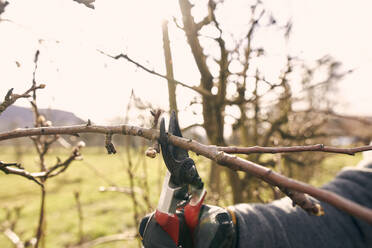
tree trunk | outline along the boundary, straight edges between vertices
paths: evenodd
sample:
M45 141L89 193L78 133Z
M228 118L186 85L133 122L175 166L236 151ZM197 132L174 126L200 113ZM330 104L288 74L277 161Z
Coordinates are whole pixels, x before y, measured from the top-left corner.
M203 99L203 108L204 126L210 143L215 144L219 146L227 146L223 136L224 130L224 108L217 104L213 104L213 102L207 99ZM230 186L232 187L233 201L234 204L238 203L243 202L243 197L241 183L237 172L220 166L216 164L212 164L210 172L210 186L212 193L219 194L221 193L221 189L225 188L229 185L223 185L221 179L221 173L226 173L229 180Z
M219 80L219 95L211 96L202 95L202 99L204 126L210 143L218 145L226 145L224 139L224 124L225 96L227 64L226 60L227 58L226 52L224 49L224 43L221 38L219 42L221 46L221 72ZM187 0L178 0L183 18L184 30L196 64L201 76L200 86L206 91L211 93L213 85L213 77L206 62L207 59L198 38L198 26L195 22L191 14L192 4ZM210 174L211 189L212 193L220 193L217 189L221 186L220 171L224 171L227 173L233 193L233 202L237 203L242 201L242 197L239 178L237 172L229 170L223 169L217 166L212 166Z

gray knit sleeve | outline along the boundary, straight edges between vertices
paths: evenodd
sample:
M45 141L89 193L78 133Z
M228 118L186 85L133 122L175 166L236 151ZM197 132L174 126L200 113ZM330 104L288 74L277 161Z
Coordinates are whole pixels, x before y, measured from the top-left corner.
M315 216L311 216L298 207L293 207L289 198L284 198L268 204L241 204L233 206L235 212L237 217L239 237L238 247L260 247L264 248L283 247L303 248L308 247L324 248L335 247L353 248L360 247L372 247L372 225L351 216L341 211L326 203L321 203L325 211L325 215L320 217ZM366 164L357 168L347 169L340 172L335 179L323 187L323 188L341 195L349 199L367 207L372 208L372 164Z

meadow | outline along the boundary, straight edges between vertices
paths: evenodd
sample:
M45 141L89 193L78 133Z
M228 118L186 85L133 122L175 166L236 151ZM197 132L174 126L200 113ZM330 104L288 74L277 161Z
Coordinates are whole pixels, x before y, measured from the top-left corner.
M124 147L117 147L118 153L114 155L108 155L103 147L87 147L82 150L83 160L73 162L65 172L54 178L48 180L46 186L47 193L46 204L46 232L45 247L62 248L84 241L95 239L103 236L121 233L125 233L131 236L137 233L137 225L134 220L135 209L139 218L145 214L152 211L156 206L165 172L165 167L159 155L154 160L144 156L144 148L135 150ZM20 212L15 229L24 241L34 236L37 224L40 204L40 188L34 182L15 175L6 175L0 172L0 228L6 218L7 209L20 208ZM361 159L361 155L352 156L342 155L330 155L322 164L318 165L310 181L314 186L320 186L330 180L345 166L353 166ZM29 147L23 147L21 152L13 146L2 146L0 150L0 160L8 162L20 162L29 171L37 171L37 154ZM52 165L56 162L56 157L65 158L70 154L67 149L55 148L46 156L47 164ZM111 248L124 247L139 247L138 239L131 239L95 246ZM207 172L210 165L206 159L190 154L196 161L201 177L208 183ZM13 248L13 244L0 232L0 248ZM99 187L107 187L114 186L124 190L124 192L101 192ZM130 192L131 188L136 192L134 202ZM79 218L78 205L81 209L82 218ZM79 193L79 204L75 196ZM228 205L229 199L223 204Z

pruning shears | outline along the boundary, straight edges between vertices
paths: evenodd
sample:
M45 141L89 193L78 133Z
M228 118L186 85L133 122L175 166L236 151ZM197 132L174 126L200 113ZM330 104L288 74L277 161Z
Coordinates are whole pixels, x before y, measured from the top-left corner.
M176 214L177 209L183 211L186 224L192 234L198 223L199 215L206 192L204 185L198 173L194 162L189 156L187 151L179 147L170 144L168 138L168 133L178 137L182 137L181 131L178 122L175 112L172 112L169 124L168 132L165 131L165 122L163 117L160 124L160 135L159 142L161 146L162 155L167 169L157 209L155 213L155 218L158 223L170 236L178 246L179 240L180 221Z

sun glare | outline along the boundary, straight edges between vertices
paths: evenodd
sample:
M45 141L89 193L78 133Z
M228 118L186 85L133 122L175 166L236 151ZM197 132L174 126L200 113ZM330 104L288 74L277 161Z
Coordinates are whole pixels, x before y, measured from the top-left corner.
M114 99L126 99L133 88L140 97L159 106L167 108L167 85L165 81L148 74L123 60L117 61L101 55L97 49L113 54L126 53L150 68L165 73L161 27L163 20L170 21L169 28L174 66L175 77L191 85L197 85L200 76L183 33L172 22L174 16L180 21L181 15L177 0L146 1L96 0L94 10L70 0L35 0L31 2L22 0L12 0L2 18L11 20L0 24L1 43L0 50L0 64L2 76L0 95L5 95L7 90L12 87L21 91L26 88L31 79L34 67L33 58L36 50L40 50L40 59L36 75L39 82L48 84L44 94L40 94L39 103L41 107L50 107L74 111L79 115L90 117L94 114L98 120L122 114L125 102L115 103ZM342 84L343 98L353 102L360 102L359 112L363 109L363 113L369 113L370 100L368 83L371 53L369 47L372 36L362 30L367 30L370 18L366 10L368 6L353 6L364 10L355 9L354 13L359 13L357 18L351 17L343 22L338 27L350 22L347 27L355 26L350 37L354 37L355 49L340 48L344 44L337 41L348 39L347 35L335 28L331 36L327 35L334 22L341 22L345 16L342 11L332 13L334 21L326 25L330 6L322 10L322 15L318 15L321 0L309 10L303 8L301 2L293 5L293 13L299 13L292 18L295 24L291 47L306 57L329 49L346 63L351 63L352 67L358 70ZM244 8L246 1L226 1L226 10L219 12L219 17L224 24L223 28L232 32L244 30L245 20L249 19ZM92 99L100 98L114 107L109 111L90 106L91 103L82 104L78 96L71 96L71 88L82 92L87 84L94 86L89 93ZM192 10L195 21L200 21L207 13L207 0L201 0ZM264 64L268 80L274 80L279 72L271 68L278 68L281 56L277 56L278 61L271 60L272 65ZM186 107L193 94L179 86L177 92L183 96L179 100L180 106ZM273 41L272 33L257 34L274 50L283 45ZM206 53L218 56L218 52L210 39L203 38L211 43L203 43ZM214 28L206 29L202 31L208 36L217 36ZM234 71L239 70L239 66L232 63L230 69ZM314 24L312 17L317 15L322 17ZM364 83L364 86L354 87L355 82ZM149 86L157 90L157 94L148 90ZM320 41L324 46L312 45ZM20 101L18 104L28 105L29 103ZM328 37L319 40L313 37ZM235 10L238 15L231 15ZM70 96L67 102L65 95Z

